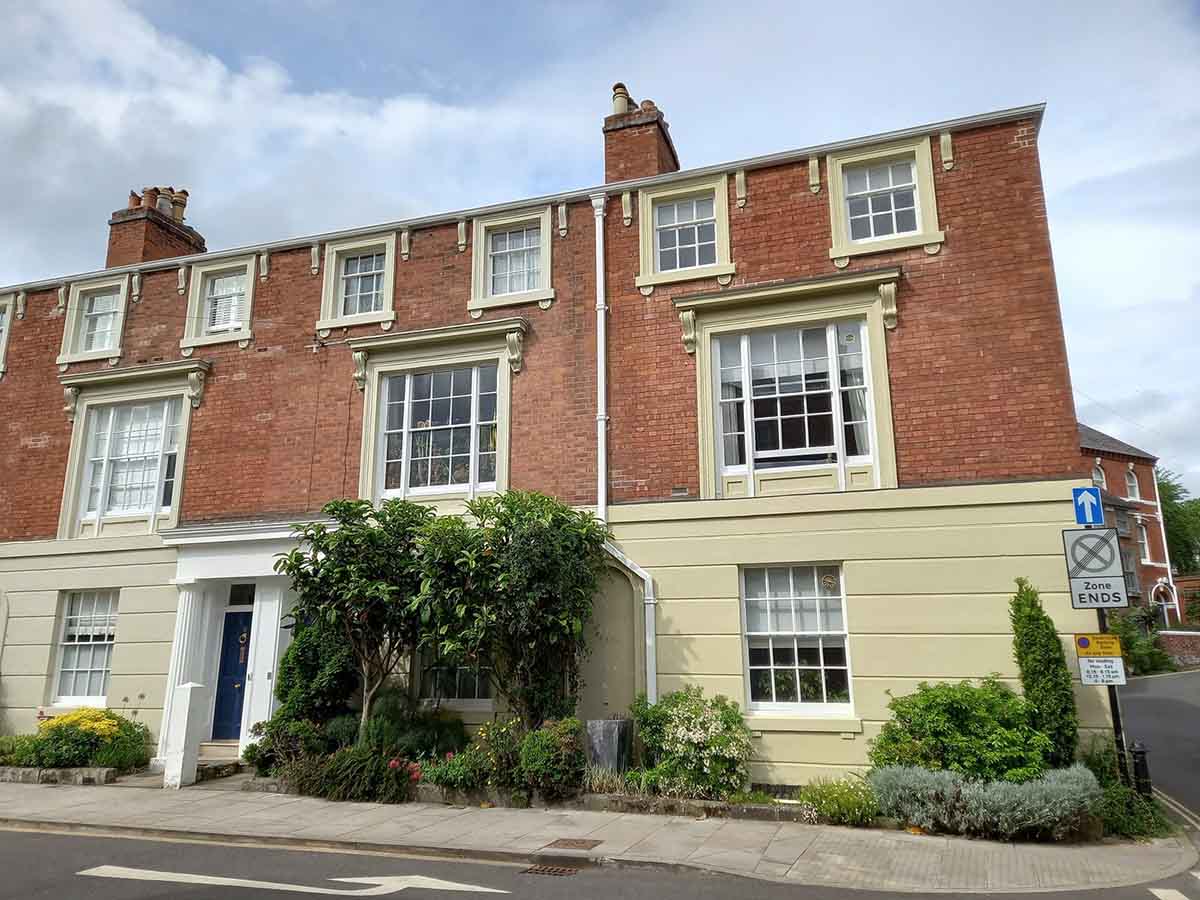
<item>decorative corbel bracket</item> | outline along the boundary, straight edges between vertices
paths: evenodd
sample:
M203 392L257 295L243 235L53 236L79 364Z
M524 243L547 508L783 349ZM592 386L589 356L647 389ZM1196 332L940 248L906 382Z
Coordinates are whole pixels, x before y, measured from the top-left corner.
M131 278L130 294L132 302L137 303L142 299L142 280L140 272L133 272Z
M58 288L56 309L57 312L61 312L65 311L67 303L67 297L68 285L64 284Z
M187 378L188 382L187 395L190 400L192 408L194 409L199 407L205 390L206 378L205 370L197 370L188 373Z
M26 311L27 296L25 291L19 291L16 296L16 318L20 320L25 319Z
M821 188L820 183L820 171L819 158L814 156L809 158L808 163L808 174L810 191L814 194L819 193Z
M352 360L354 368L353 378L356 388L361 392L365 390L368 354L363 350L358 350L352 352Z
M621 200L623 224L626 226L630 226L632 222L632 200L630 191L624 191L621 196Z
M950 132L946 131L940 133L939 140L940 148L940 152L942 159L942 166L945 171L949 171L953 169L955 164L952 144L952 140Z
M508 361L511 370L514 374L518 373L522 370L523 362L523 341L524 335L523 331L516 330L507 332L505 337L507 349Z
M564 201L558 205L557 214L558 231L560 237L566 237L568 230L567 205Z
M467 244L467 223L465 219L459 219L457 223L457 248L458 252L465 252Z
M738 169L735 173L735 186L736 204L738 208L744 208L747 201L746 174L744 169Z
M69 422L74 422L76 415L78 400L80 393L80 388L72 386L64 387L64 401L63 412Z
M411 233L409 229L403 229L400 233L400 256L402 261L409 261L411 253Z
M312 275L318 274L320 267L320 248L318 243L311 244L310 253L310 271Z
M686 352L690 354L695 354L697 341L696 320L695 312L692 310L682 310L679 315L682 331L682 341Z
M182 265L178 268L177 277L177 291L180 296L184 295L187 289L188 271L188 267Z
M260 282L265 282L269 276L270 268L270 251L264 250L259 254L258 261L258 272Z
M878 284L878 293L881 299L883 323L888 330L894 330L898 323L898 310L896 298L897 292L897 282L891 281Z

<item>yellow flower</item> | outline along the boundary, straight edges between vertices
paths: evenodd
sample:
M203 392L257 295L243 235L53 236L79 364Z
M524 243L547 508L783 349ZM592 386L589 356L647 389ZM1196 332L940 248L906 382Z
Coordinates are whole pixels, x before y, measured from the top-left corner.
M82 732L94 735L107 742L117 735L120 729L118 716L110 711L91 708L83 708L70 713L43 721L39 726L39 733L46 734L65 728L75 728Z

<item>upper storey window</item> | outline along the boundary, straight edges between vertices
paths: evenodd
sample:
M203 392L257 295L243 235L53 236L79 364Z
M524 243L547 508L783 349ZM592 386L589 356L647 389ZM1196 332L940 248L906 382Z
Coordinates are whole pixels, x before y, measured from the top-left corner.
M255 256L250 256L194 265L191 272L188 299L188 310L184 336L180 343L186 354L194 347L238 341L243 345L250 340L255 274Z
M359 324L378 323L388 328L395 319L393 296L393 279L395 267L395 233L331 242L325 246L321 317L317 324L318 331L326 332L331 329Z
M468 306L473 317L479 317L485 309L511 306L536 302L543 310L552 304L555 294L551 281L551 208L547 206L540 209L475 219L473 225L472 268L472 294Z
M1107 489L1107 483L1105 471L1099 464L1095 464L1092 471L1092 478L1094 486L1101 488L1102 490Z
M638 199L640 272L635 281L642 293L648 295L656 285L713 277L727 285L735 271L730 252L727 176L719 176L639 190Z
M67 305L61 351L57 361L61 367L74 362L102 359L118 359L121 355L121 344L127 294L128 276L122 276L72 284Z
M85 518L124 516L144 516L170 511L175 495L182 397L172 397L158 400L94 407L88 411L85 470L82 481L82 511Z
M1140 499L1140 490L1138 480L1136 474L1133 470L1128 470L1125 475L1126 485L1126 496L1130 499Z
M929 137L921 137L870 148L849 150L831 154L826 158L830 200L831 236L830 257L838 267L847 265L851 256L921 246L929 253L937 253L944 238L938 220Z

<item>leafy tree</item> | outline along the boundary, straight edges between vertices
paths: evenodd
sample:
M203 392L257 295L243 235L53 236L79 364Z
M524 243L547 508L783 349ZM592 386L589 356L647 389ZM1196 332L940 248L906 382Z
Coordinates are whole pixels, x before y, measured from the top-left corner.
M1174 472L1160 467L1155 470L1166 535L1168 549L1172 565L1181 572L1187 573L1200 571L1200 498L1189 499L1189 492Z
M421 546L424 579L422 597L413 604L427 630L423 643L446 661L487 669L496 693L503 696L528 729L536 728L546 719L572 716L580 687L579 665L586 650L585 626L592 614L593 602L605 564L604 543L609 533L606 525L588 512L575 510L550 497L534 492L513 491L467 502L472 522L447 516L426 529Z
M1031 720L1033 727L1050 738L1053 748L1047 758L1052 767L1067 767L1073 762L1078 738L1078 719L1071 678L1062 644L1053 621L1043 608L1037 591L1025 578L1017 578L1017 591L1010 602L1010 619L1014 635L1013 648L1025 698L1031 706Z
M275 715L291 720L327 721L345 712L347 700L356 687L356 661L340 630L318 617L310 621L297 619L293 627L293 638L279 663L274 693L281 704Z
M363 739L376 693L418 644L419 621L411 601L420 594L421 580L417 548L418 536L435 514L428 508L408 501L387 500L376 509L369 501L338 500L325 505L323 513L334 520L332 527L320 522L294 526L299 546L276 560L275 571L290 577L297 599L295 614L299 620L319 621L338 631L353 654L358 670L362 699L359 739Z

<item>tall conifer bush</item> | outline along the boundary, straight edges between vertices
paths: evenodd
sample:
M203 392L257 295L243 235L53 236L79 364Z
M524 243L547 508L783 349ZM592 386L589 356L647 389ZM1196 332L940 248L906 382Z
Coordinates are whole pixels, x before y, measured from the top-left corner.
M1032 719L1034 727L1049 737L1054 746L1047 760L1053 767L1067 767L1074 761L1078 736L1078 720L1071 678L1062 644L1053 621L1043 608L1037 591L1025 578L1017 578L1017 591L1010 602L1010 616L1014 637L1014 656L1019 670L1024 696L1033 708Z

